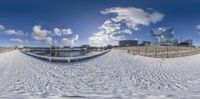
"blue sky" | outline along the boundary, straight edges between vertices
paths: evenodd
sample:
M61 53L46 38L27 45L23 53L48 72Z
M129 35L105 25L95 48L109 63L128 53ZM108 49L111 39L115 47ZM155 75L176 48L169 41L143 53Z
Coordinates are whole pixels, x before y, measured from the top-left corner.
M167 0L101 0L1 0L0 3L0 46L10 46L18 44L28 46L39 46L62 45L72 45L74 46L84 44L89 44L98 46L103 45L110 44L108 43L116 44L117 41L123 39L127 39L150 40L150 36L149 33L152 28L163 27L174 27L175 33L175 38L180 38L180 32L183 36L183 39L193 39L194 43L198 45L200 37L199 33L200 27L197 26L200 24L200 15L199 11L200 0L175 0L171 1ZM126 22L130 20L130 22Z

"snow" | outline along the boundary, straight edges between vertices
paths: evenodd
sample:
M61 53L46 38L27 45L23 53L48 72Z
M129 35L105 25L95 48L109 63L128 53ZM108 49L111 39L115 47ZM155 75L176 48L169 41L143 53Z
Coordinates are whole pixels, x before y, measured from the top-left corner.
M200 99L200 55L196 55L179 58L166 59L152 58L141 56L129 54L125 51L121 50L111 50L111 51L101 56L97 57L87 60L79 62L69 63L58 63L50 62L41 60L27 55L18 51L5 52L0 54L0 98L31 99L35 98L40 99L40 98L57 99L69 99L73 98L77 99L81 98L98 99L118 98L133 99Z

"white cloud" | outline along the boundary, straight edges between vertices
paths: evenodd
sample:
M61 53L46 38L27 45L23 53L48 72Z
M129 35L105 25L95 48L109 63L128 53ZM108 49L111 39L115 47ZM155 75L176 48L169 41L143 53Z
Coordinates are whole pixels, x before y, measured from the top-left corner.
M73 32L70 28L64 29L55 28L51 31L52 30L42 29L43 28L39 25L34 25L36 26L33 26L31 34L31 37L38 42L42 43L43 42L47 43L48 44L56 44L63 43L68 44L66 43L73 44L78 40L79 36L79 35L73 33ZM26 33L20 30L10 29L5 28L3 25L0 25L0 34L11 35L22 36L26 36L29 34L27 33ZM13 39L9 39L10 41L18 43L26 43L23 40L19 39L15 39L11 38ZM54 39L54 36L60 36L62 37L55 37ZM62 36L63 36L67 36L63 38Z
M66 35L73 34L72 30L70 28L66 29L64 29L54 28L53 31L53 35L57 36L61 36Z
M89 37L90 44L91 43L101 43L109 41L109 35L107 34L102 33L98 32L98 33L93 34L93 36Z
M153 12L150 16L151 22L155 24L156 23L160 21L164 18L164 15L158 12Z
M122 30L123 33L132 34L132 31L130 29L129 29Z
M196 26L196 30L200 36L200 24Z
M100 12L103 14L116 14L116 17L110 19L113 20L111 21L125 23L128 27L134 30L138 30L139 28L139 26L143 25L147 26L151 23L156 23L162 20L164 16L164 15L158 12L150 12L152 13L146 12L142 9L137 8L133 7L121 8L123 7L115 7L111 8L108 8Z
M195 27L197 28L195 29L200 30L200 24Z
M64 35L74 34L73 33L71 29L63 29L61 31L63 32L63 36Z
M6 30L5 33L10 35L15 34L16 34L16 31L14 30Z
M49 36L52 32L44 29L42 29L42 27L38 25L36 25L33 27L32 38L38 41L44 41L49 44L51 44L53 40L53 38Z
M62 34L61 30L59 28L55 28L53 29L54 35L59 36L63 35Z
M6 28L2 25L0 25L0 31L6 30L4 29Z
M101 31L97 31L99 32L93 34L92 36L88 38L91 44L94 43L111 43L108 41L112 41L121 40L125 38L124 35L127 34L131 34L132 32L131 30L127 29L123 29L120 25L120 23L116 23L110 20L106 20L100 27L97 28ZM104 44L99 44L102 45Z
M27 33L22 32L24 31L12 29L7 29L2 25L0 25L0 33L8 35L14 35L21 36L25 36L29 34Z
M115 23L110 20L106 20L99 28L101 30L105 32L105 33L109 33L114 32L120 30L120 24Z
M51 32L50 30L42 29L42 27L38 25L36 25L33 27L32 38L35 39L37 41L41 41L45 42L49 44L57 44L61 43L68 44L74 44L76 40L77 41L79 37L77 34L73 34L72 30L70 28L66 29L64 29L54 28ZM54 36L62 36L58 38L54 38ZM64 38L63 37L63 36L68 36Z
M95 33L90 37L88 38L90 43L101 43L101 46L104 42L104 45L109 43L111 42L115 42L119 40L125 39L125 36L128 34L132 34L132 32L137 31L139 30L141 26L147 26L152 23L154 24L162 20L164 16L164 15L160 13L155 11L147 12L142 9L137 8L133 7L124 7L126 8L120 7L111 7L113 8L108 8L100 12L103 14L115 14L115 17L110 18L105 21L99 28L98 26L99 31Z
M25 42L21 39L16 38L12 38L8 40L11 40L9 41L16 43L16 47L17 46L20 48L24 47L24 44L26 41Z
M23 44L25 42L21 39L16 38L12 38L9 40L18 44Z
M12 35L23 36L28 35L22 31L18 30L10 29L9 30L5 30L4 33L8 35Z
M123 33L112 33L110 36L111 39L114 40L118 41L119 40L124 40L125 38Z
M79 36L78 34L74 34L76 35L72 35L71 37L66 38L62 38L61 42L65 44L69 44L73 45L75 42L76 41L78 40Z

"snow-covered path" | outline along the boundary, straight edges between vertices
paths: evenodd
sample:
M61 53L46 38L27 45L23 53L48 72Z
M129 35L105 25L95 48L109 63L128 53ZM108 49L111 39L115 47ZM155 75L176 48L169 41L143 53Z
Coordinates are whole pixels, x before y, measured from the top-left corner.
M0 54L0 98L12 97L21 96L33 96L31 97L39 96L43 97L48 96L64 98L70 97L81 98L89 98L100 97L117 98L121 97L126 98L152 98L160 99L169 98L169 99L173 98L200 99L200 55L195 55L186 57L169 59L159 59L140 56L134 55L129 54L124 51L118 50L113 50L106 54L86 61L71 63L53 63L37 59L26 55L18 51L14 51Z

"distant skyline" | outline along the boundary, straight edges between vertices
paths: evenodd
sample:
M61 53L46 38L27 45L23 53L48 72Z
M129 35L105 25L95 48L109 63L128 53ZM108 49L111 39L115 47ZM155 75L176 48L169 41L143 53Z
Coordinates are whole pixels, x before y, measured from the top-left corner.
M183 40L192 39L195 45L200 45L200 15L199 11L200 7L200 0L175 0L171 1L167 0L151 0L151 2L148 0L0 0L0 46L12 46L16 45L31 46L49 46L53 45L66 46L76 46L84 44L88 44L96 46L100 46L110 44L116 44L120 40L127 39L131 39L144 40L151 41L151 37L150 33L151 29L161 27L174 27L175 37L180 40L180 35L182 35Z

